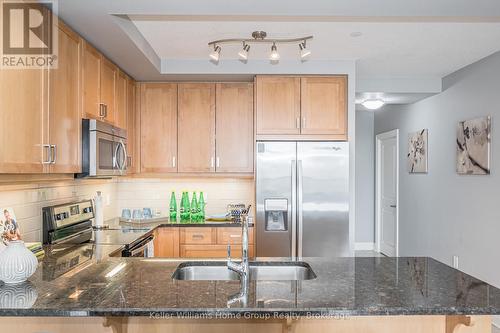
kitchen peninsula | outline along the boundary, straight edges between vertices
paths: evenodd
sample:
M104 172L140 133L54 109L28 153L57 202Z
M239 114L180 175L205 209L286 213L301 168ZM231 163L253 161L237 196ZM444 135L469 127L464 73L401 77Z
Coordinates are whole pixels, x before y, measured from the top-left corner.
M306 332L320 329L353 332L360 330L364 332L490 332L490 315L500 314L500 290L488 284L430 258L408 257L393 258L381 257L361 258L303 258L315 274L301 281L250 280L247 307L236 304L228 305L228 300L240 290L239 280L176 280L171 277L184 259L95 258L95 251L103 251L90 243L73 248L67 258L80 258L82 264L58 277L57 270L64 263L51 261L49 254L27 284L16 286L0 285L0 325L18 332L28 332L35 327L39 331L62 332L69 330L76 332L91 330L97 332L138 332L154 332L161 328L178 331L193 330L201 326L223 332L246 327L251 330ZM260 264L267 265L281 258L273 258ZM76 326L83 323L85 328Z

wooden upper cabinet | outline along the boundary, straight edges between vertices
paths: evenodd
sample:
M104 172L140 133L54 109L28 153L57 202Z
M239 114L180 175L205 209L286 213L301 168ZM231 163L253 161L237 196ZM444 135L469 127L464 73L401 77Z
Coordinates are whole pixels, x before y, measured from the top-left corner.
M128 77L126 83L127 87L126 98L127 102L126 109L127 122L126 120L127 138L128 168L127 173L130 174L139 173L139 164L138 159L139 155L138 144L137 145L139 131L136 129L139 123L138 118L138 112L136 112L136 85L134 80Z
M114 122L115 126L124 129L128 128L127 127L127 77L122 71L118 71L116 77L115 98L116 96L114 115Z
M141 156L140 160L141 166L141 172L150 173L165 173L177 171L177 84L153 83L145 83L141 85L141 91L140 102L141 106L140 115L140 126L141 144L140 148Z
M102 57L100 53L88 43L84 43L83 62L83 68L82 72L83 78L83 116L86 118L90 118L99 119L101 116L100 112L101 110L100 103L101 105L101 90L100 81L102 61Z
M55 173L77 173L81 171L81 93L80 87L81 81L81 68L83 41L79 36L59 21L58 34L58 65L57 69L49 69L49 92L50 96L49 101L49 138L48 142L53 146L53 156L54 160L50 167L50 172Z
M42 144L46 144L48 138L43 138L43 113L47 108L45 104L47 98L45 90L47 76L46 71L39 69L0 69L0 173L41 173L45 170L42 161L47 160L47 149L43 148Z
M346 89L347 81L346 76L336 76L334 77L305 77L301 78L301 134L324 135L347 135Z
M216 172L253 172L254 162L253 156L254 138L253 88L253 84L243 83L221 83L216 85Z
M300 134L300 78L296 77L256 76L256 92L257 134L265 135L282 134Z
M179 172L215 172L215 84L210 84L202 83L200 84L179 84L178 100L178 154Z
M116 97L116 83L118 74L118 70L116 66L111 62L107 59L103 58L101 69L101 102L105 108L105 114L103 120L114 124L115 119Z

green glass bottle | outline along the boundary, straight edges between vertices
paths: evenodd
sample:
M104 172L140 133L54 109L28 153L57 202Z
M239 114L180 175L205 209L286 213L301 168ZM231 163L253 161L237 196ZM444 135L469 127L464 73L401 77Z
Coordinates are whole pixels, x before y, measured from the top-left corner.
M180 212L181 218L181 222L189 222L190 216L190 212L189 197L187 192L185 190L182 195L181 204L181 214Z
M177 221L177 204L176 200L175 191L172 191L170 200L169 211L169 221L172 223L176 223Z
M191 217L190 215L191 222L198 222L199 218L198 210L198 206L197 201L196 192L193 192L193 194L190 208L191 210Z
M205 202L204 198L203 191L200 191L199 201L198 202L199 218L200 222L204 223L205 221Z

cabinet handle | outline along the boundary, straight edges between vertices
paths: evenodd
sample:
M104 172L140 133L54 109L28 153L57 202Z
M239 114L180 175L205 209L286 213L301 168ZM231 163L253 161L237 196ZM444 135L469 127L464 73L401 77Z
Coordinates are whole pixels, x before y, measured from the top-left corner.
M51 164L55 164L57 159L57 146L55 145L50 145L51 157Z
M193 234L192 237L192 239L204 239L204 235L202 234Z
M214 157L211 157L211 168L214 168Z
M104 117L107 118L108 114L108 105L106 104L104 104Z
M220 166L220 158L218 157L216 157L216 167L219 168Z
M306 128L306 117L303 117L302 126L302 128Z
M297 117L296 120L296 128L299 129L300 129L300 117Z
M232 234L228 237L233 238L241 238L241 235L233 234Z
M104 105L105 104L101 103L99 105L99 117L104 118L105 116Z
M51 145L45 144L42 145L42 146L45 151L47 159L42 161L42 164L51 164L52 162L51 149ZM42 154L44 153L43 151Z
M131 167L132 165L132 156L128 155L130 156L127 156L127 167Z
M174 155L172 158L172 167L174 167L175 169L176 165L176 158Z

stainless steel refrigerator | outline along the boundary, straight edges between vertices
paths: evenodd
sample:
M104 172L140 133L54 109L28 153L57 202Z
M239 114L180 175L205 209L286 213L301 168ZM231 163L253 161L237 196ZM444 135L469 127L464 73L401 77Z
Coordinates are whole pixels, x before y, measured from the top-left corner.
M349 232L349 148L347 142L257 142L256 183L256 255L260 257L333 257L350 255Z

